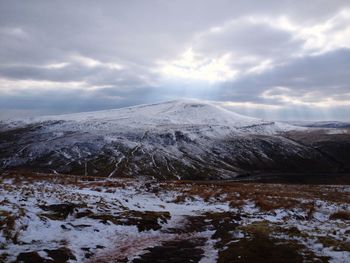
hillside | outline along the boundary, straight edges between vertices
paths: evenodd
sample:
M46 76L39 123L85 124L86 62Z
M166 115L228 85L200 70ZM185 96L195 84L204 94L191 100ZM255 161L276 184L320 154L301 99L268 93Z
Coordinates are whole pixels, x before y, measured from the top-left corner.
M18 168L44 172L79 174L114 177L133 177L142 176L161 179L227 179L247 175L265 173L329 173L350 172L348 157L350 154L350 137L346 132L339 135L328 134L328 131L303 128L285 124L253 118L237 114L210 103L201 101L181 100L111 110L34 118L25 120L2 123L0 131L0 163L2 170L14 169ZM311 141L310 138L317 138L319 134L323 136L321 141ZM317 136L307 136L316 132Z
M256 184L185 181L167 181L141 180L117 178L106 179L90 177L59 176L47 174L7 173L0 178L0 262L49 263L78 262L95 263L124 262L136 263L163 262L177 263L184 262L215 263L240 262L259 262L263 259L267 262L346 262L350 255L349 234L350 229L349 186L335 186Z

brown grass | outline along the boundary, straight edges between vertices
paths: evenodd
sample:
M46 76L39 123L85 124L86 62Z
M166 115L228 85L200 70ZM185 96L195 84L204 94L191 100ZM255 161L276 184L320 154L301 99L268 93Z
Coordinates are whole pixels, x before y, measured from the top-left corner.
M157 195L160 191L175 191L177 194L173 202L180 203L184 202L188 199L200 198L207 202L212 203L217 201L224 202L228 202L231 207L239 208L249 201L253 202L263 211L271 211L277 209L290 209L299 208L306 211L308 219L312 217L315 210L315 206L311 201L316 199L337 204L349 204L348 192L342 190L342 186L336 187L329 186L280 184L270 184L248 183L220 181L193 181L180 180L176 181L165 181L157 183L145 183L146 191L153 193ZM82 189L86 188L90 188L96 191L105 191L112 192L118 189L123 189L133 183L129 177L122 180L107 180L103 181L100 177L90 177L66 175L41 174L26 172L11 172L3 175L3 178L11 178L15 181L13 185L7 184L2 187L7 188L11 188L24 182L28 185L34 182L45 180L60 184L77 186ZM31 189L22 188L28 195L32 197L33 193Z
M18 233L16 233L14 232L16 223L16 218L11 213L4 211L0 211L0 230L3 230L4 237L9 240L13 240L11 241L15 244L17 243L17 239Z
M330 215L330 219L333 220L338 220L336 219L345 220L350 220L350 211L338 211Z
M264 211L269 211L277 209L290 209L296 207L300 202L294 199L282 198L268 198L265 196L263 197L259 196L255 199L255 203L257 207Z

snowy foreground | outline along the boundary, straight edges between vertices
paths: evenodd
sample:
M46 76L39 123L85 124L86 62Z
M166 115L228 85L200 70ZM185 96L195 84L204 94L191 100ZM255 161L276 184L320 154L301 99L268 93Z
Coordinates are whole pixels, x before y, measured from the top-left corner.
M227 182L201 182L177 181L161 182L131 179L101 179L95 178L14 173L1 175L0 194L0 262L203 262L260 262L264 260L268 262L350 262L350 186L322 186L300 185L250 184Z

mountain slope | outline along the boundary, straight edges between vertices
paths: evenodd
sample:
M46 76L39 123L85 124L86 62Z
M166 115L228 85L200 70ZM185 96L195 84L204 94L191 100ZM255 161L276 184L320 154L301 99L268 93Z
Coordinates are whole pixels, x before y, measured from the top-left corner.
M301 143L291 137L283 134L298 132L307 133L306 129L244 116L232 112L207 102L187 101L176 101L112 110L36 118L4 125L0 137L0 161L3 169L24 168L39 171L52 171L60 173L88 174L114 177L121 176L146 176L165 179L174 178L211 179L232 178L244 174L267 172L337 172L348 169L341 163L337 162L336 158L331 158L305 142Z
M350 128L350 122L332 121L308 121L300 122L294 121L296 122L290 122L290 124L303 127L320 128Z
M101 120L114 122L117 121L125 124L138 126L139 123L143 127L147 125L155 127L159 125L174 124L203 124L241 126L260 122L260 120L253 118L240 115L222 108L210 103L193 100L178 100L161 103L137 106L111 110L73 114L36 118L35 121L46 120L71 120L76 121Z

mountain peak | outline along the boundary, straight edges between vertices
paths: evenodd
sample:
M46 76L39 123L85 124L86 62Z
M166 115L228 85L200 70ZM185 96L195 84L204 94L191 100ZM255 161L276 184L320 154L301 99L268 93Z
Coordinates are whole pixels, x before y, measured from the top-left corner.
M80 113L35 118L35 121L58 120L84 122L89 122L94 121L96 125L101 122L110 124L115 123L128 126L151 126L156 127L160 125L165 125L169 124L176 125L216 125L238 127L262 123L263 121L258 119L241 115L223 108L211 102L191 99L182 99L150 104L146 104L135 106L117 109Z

